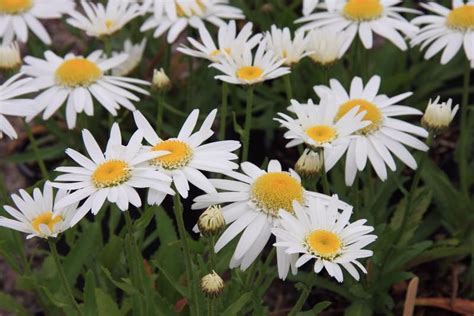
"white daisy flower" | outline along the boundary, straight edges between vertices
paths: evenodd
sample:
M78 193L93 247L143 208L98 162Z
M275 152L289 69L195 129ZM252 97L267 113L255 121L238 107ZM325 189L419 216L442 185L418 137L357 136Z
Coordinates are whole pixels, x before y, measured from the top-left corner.
M252 56L252 50L248 47L244 47L240 50L234 50L229 53L231 54L226 55L217 62L210 65L224 74L222 75L218 75L213 78L233 84L246 85L250 85L279 77L291 72L288 67L281 67L285 60L276 57L272 51L266 51L266 41L261 41L254 56Z
M230 263L231 268L239 267L243 270L247 269L258 256L271 237L271 227L279 227L281 210L293 213L292 201L297 201L302 204L306 204L312 196L322 205L327 204L331 197L321 194L307 191L302 185L300 178L296 172L290 169L288 173L282 170L280 163L276 160L271 160L266 171L261 169L249 162L242 163L241 168L244 173L230 172L225 174L236 180L220 179L211 179L211 183L221 191L217 193L209 193L195 198L191 209L203 209L216 204L227 204L222 210L226 223L230 225L220 237L215 246L215 251L218 252L227 244L243 231ZM279 248L277 252L278 268L280 277L285 278L291 265L295 273L295 265L296 255L288 256ZM346 204L341 202L339 207L346 208Z
M10 195L17 208L6 205L4 207L5 211L11 215L13 219L0 216L0 226L16 230L28 234L27 239L34 237L47 238L54 237L71 227L70 223L77 207L77 202L66 207L58 207L57 202L69 194L65 191L59 190L54 198L53 190L49 182L46 182L42 191L38 188L34 188L32 196L23 189L19 191L19 195L16 194Z
M295 65L303 58L310 53L306 50L308 41L308 36L305 36L304 32L295 32L293 40L289 28L286 27L282 29L277 28L274 24L271 27L271 32L266 32L266 36L267 50L273 52L275 56L279 58L284 59L284 65L289 66Z
M325 165L332 167L341 158L348 146L352 134L368 126L371 122L363 119L367 111L360 111L360 108L356 106L351 109L338 118L338 107L335 105L334 96L329 96L322 99L320 105L316 106L311 104L303 105L292 99L291 111L296 114L296 118L291 117L283 113L277 113L281 118L274 118L284 127L289 130L283 136L291 141L285 147L291 147L304 144L313 150L324 149L324 155Z
M353 40L348 37L346 32L340 31L336 32L329 28L324 28L320 29L314 29L310 31L307 37L308 38L306 50L309 52L308 57L312 59L315 63L323 65L329 65L335 62L343 56L349 48L352 41Z
M75 5L74 0L2 0L0 3L0 38L3 38L4 43L9 43L16 39L25 44L28 40L28 30L31 30L45 45L51 45L51 39L45 28L39 20L42 19L60 19L62 15L73 10Z
M430 59L439 52L443 50L441 58L441 64L446 64L454 57L459 50L463 47L468 60L474 63L474 1L470 0L465 3L463 0L452 0L452 9L449 9L435 2L423 3L419 3L422 7L434 13L421 16L411 20L414 25L423 25L419 32L412 38L411 45L413 46L421 44L421 49L428 48L424 56L426 59Z
M10 78L0 86L0 139L2 138L4 133L11 138L17 138L17 134L13 127L5 117L4 115L26 117L34 115L36 113L35 104L32 99L17 99L18 96L37 91L36 89L31 86L31 78L18 79L24 74L20 73Z
M373 76L364 87L362 79L358 77L354 77L351 83L349 94L337 79L331 79L329 87L323 85L314 87L315 92L321 99L333 94L337 109L336 120L341 118L355 107L359 107L359 111L365 111L364 120L372 122L371 124L358 131L345 146L341 146L337 149L344 152L347 150L345 170L345 180L347 185L352 185L358 170L364 170L368 159L381 180L387 180L386 164L393 171L397 169L392 154L399 158L404 164L413 169L417 168L417 162L404 145L423 151L429 150L427 146L413 135L426 138L429 134L425 129L395 118L402 115L421 115L422 112L412 107L402 105L398 103L413 94L408 92L392 97L384 95L378 95L381 80L380 76ZM327 165L327 171L334 165Z
M218 110L214 110L207 116L199 130L193 133L195 127L199 116L199 110L192 111L181 128L176 138L161 139L156 133L150 124L143 115L138 111L133 112L137 128L142 131L145 139L150 146L145 146L146 152L163 151L167 151L168 153L150 161L150 165L162 172L170 176L177 191L184 198L188 198L189 182L205 192L210 193L216 192L215 188L202 172L225 173L234 169L238 168L238 165L231 161L239 158L232 152L241 147L239 141L219 141L203 144L207 140L214 134L211 128ZM151 187L149 192L148 199L148 204L160 204L166 194Z
M141 151L143 137L141 131L135 132L126 146L122 144L121 132L117 123L112 126L110 137L104 154L89 130L83 130L82 136L89 158L70 148L65 151L67 155L80 165L76 167L70 166L57 167L56 171L64 173L56 178L53 187L75 191L57 202L58 207L63 207L80 201L85 200L74 215L71 221L72 227L90 211L95 215L99 212L106 200L117 205L120 210L124 211L128 210L130 204L136 207L141 207L142 203L136 188L152 188L165 194L175 194L170 187L171 179L166 175L149 167L147 161L166 154L167 152L159 151L142 153Z
M5 72L14 71L21 67L22 62L21 57L20 50L17 42L13 42L9 44L0 44L0 72Z
M271 231L277 236L277 242L273 245L290 255L301 254L295 264L297 269L314 258L314 272L319 273L324 267L329 275L333 277L339 282L343 282L343 274L341 266L357 281L360 277L356 267L365 273L368 273L358 259L371 257L374 252L362 248L375 241L377 236L369 234L375 228L365 225L366 220L362 219L352 223L348 222L352 212L352 207L346 209L339 213L338 206L338 200L335 195L327 206L310 199L308 206L302 206L295 202L293 206L294 212L290 214L286 212L281 212L280 228L275 228Z
M252 36L252 30L253 24L250 22L246 23L242 29L237 35L236 27L236 23L233 19L229 23L219 27L217 41L218 39L217 46L215 43L206 27L203 25L199 26L200 42L188 36L188 40L195 49L183 45L177 49L184 54L200 58L203 58L215 62L223 55L229 54L234 49L240 49L244 46L247 46L251 49L255 47L262 38L262 34L256 34Z
M133 44L128 38L124 43L124 48L122 52L112 52L112 57L118 56L122 54L125 54L129 57L122 63L111 69L112 75L117 76L126 76L132 73L138 66L142 60L147 41L148 40L144 39L138 44Z
M450 124L454 118L459 109L459 104L455 105L452 109L452 104L453 100L450 98L448 101L440 103L440 95L433 101L430 99L427 107L421 121L423 126L429 130L436 132L441 131L449 127Z
M107 71L121 64L127 59L127 55L122 54L106 59L102 59L102 51L98 50L85 57L68 54L63 58L50 51L44 52L45 60L29 56L24 59L26 64L21 68L24 73L33 77L32 86L40 90L45 90L34 99L40 111L44 111L43 116L45 120L51 117L67 99L66 110L66 118L69 129L75 128L78 113L84 112L89 116L94 116L93 97L108 111L115 117L119 108L124 107L132 111L136 109L131 101L140 101L138 97L128 90L148 95L148 92L136 85L150 85L150 83L139 79L106 75Z
M417 13L419 11L395 5L401 2L400 0L337 0L334 11L318 12L296 20L297 23L307 23L299 29L305 31L317 28L329 27L335 31L343 31L347 32L349 43L352 43L357 33L366 50L372 48L373 44L373 33L377 34L389 40L401 50L407 50L407 45L403 35L410 37L414 35L418 31L417 27L409 23L400 13Z
M84 11L85 15L74 10L68 13L71 17L67 19L68 23L74 27L85 31L88 36L95 37L99 37L110 36L123 28L130 21L142 13L138 4L132 3L128 0L108 0L106 6L101 3L94 3L82 0L81 4Z
M150 0L145 5L154 14L145 21L140 30L144 32L151 29L155 29L153 36L156 38L168 31L167 38L168 43L173 43L179 35L188 25L194 28L199 28L206 21L220 27L225 25L224 19L245 19L241 10L228 4L229 0Z

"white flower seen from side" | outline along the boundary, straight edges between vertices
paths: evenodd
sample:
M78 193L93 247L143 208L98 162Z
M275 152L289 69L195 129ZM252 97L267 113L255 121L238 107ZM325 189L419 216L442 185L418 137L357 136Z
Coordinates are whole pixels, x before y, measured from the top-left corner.
M14 71L20 68L22 62L19 47L16 42L13 42L9 44L4 44L0 45L0 72L5 72Z
M88 36L95 37L99 37L110 36L123 28L130 21L142 13L138 4L133 3L128 0L108 0L106 6L101 3L94 3L90 1L81 0L81 4L84 11L85 15L76 11L69 12L70 17L66 21L73 27L83 30Z
M433 101L430 99L427 107L421 121L423 126L429 130L436 132L438 132L448 128L451 122L454 118L459 109L459 104L455 105L452 109L452 104L453 100L451 98L444 102L440 102L440 95Z
M113 68L111 72L113 76L127 76L131 74L139 65L142 60L147 41L144 39L139 44L133 44L128 38L124 44L124 49L120 52L112 52L112 56L118 56L122 54L127 55L127 59L122 63Z
M338 209L338 198L334 195L328 205L322 205L313 200L309 201L308 206L302 206L294 201L294 215L282 210L281 215L280 228L275 228L271 231L277 236L277 242L273 245L290 255L298 255L299 257L295 264L297 268L314 259L314 272L319 273L324 269L339 282L343 282L343 273L341 267L345 269L354 279L359 280L360 276L356 268L367 274L366 268L357 260L373 256L373 252L363 248L376 240L377 236L370 234L375 228L365 225L366 220L361 219L352 223L349 222L352 211L351 207L344 210L340 213Z
M44 91L36 97L35 101L40 111L44 110L43 119L49 119L66 101L66 119L69 130L75 127L78 113L84 113L89 116L94 116L94 99L114 116L118 115L117 110L123 107L132 111L136 109L132 101L138 102L140 98L130 91L146 95L149 93L138 85L150 85L150 83L142 80L126 77L107 75L107 71L120 65L127 59L127 55L122 54L106 59L102 58L103 52L97 49L86 57L69 54L62 58L50 51L44 53L45 59L28 56L24 58L25 64L21 70L26 74L34 78L31 84L34 88Z
M230 53L234 50L245 46L251 49L257 45L261 39L262 35L258 34L252 35L252 28L253 24L249 22L245 24L241 31L237 33L235 21L230 21L229 23L219 27L216 45L214 41L206 27L202 24L199 28L200 42L188 36L188 40L194 48L191 48L184 45L181 46L177 49L184 54L195 57L207 59L214 62L218 61L222 56Z
M308 46L308 36L305 36L304 32L296 32L292 38L289 28L286 27L282 29L277 28L275 25L271 25L271 32L266 32L265 36L267 45L267 50L273 52L274 56L284 60L284 66L291 66L296 64L303 58L309 54L306 50Z
M71 220L76 211L78 203L74 203L66 207L58 207L57 202L68 194L67 191L59 190L54 197L52 186L46 181L42 192L39 188L35 188L32 195L28 194L24 189L20 190L18 194L13 194L11 197L16 207L5 205L4 210L14 218L12 219L0 216L0 226L19 231L28 234L27 238L37 237L44 238L54 237L71 227Z
M106 150L103 152L89 130L83 130L82 136L86 150L90 157L90 159L72 148L66 149L66 154L80 166L59 166L56 171L63 173L56 178L52 185L61 189L75 191L58 201L58 206L63 207L83 200L83 202L71 220L71 225L74 225L90 211L96 216L106 201L115 204L122 211L127 211L130 203L136 207L140 207L142 203L136 189L141 188L152 188L165 194L175 194L170 187L171 180L168 176L150 167L147 161L166 154L164 151L146 152L141 152L143 135L140 131L134 133L127 145L122 145L122 139L119 127L116 122L112 127Z
M150 166L171 177L174 185L177 191L183 198L187 198L190 188L189 183L208 193L217 192L209 179L201 172L225 173L237 168L239 166L231 160L238 160L238 156L232 152L236 150L242 145L237 141L217 141L204 144L214 133L211 128L216 116L217 110L211 111L202 124L199 130L194 132L198 119L199 113L197 109L192 111L182 126L177 137L165 139L160 138L145 117L138 111L134 111L134 118L138 129L142 131L145 139L150 146L144 146L145 152L164 151L168 153L149 161ZM165 197L165 193L151 187L148 196L148 204L160 204Z

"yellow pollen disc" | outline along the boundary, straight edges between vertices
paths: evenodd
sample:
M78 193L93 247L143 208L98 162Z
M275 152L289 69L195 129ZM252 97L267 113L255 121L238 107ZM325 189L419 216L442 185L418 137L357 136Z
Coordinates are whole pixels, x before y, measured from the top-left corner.
M379 0L348 0L343 9L344 15L349 19L359 21L366 21L373 20L379 18L382 14L384 10L383 6L381 5Z
M18 14L27 11L31 8L33 4L33 0L0 0L0 13L5 14Z
M33 228L36 232L41 233L40 226L41 225L45 225L48 227L50 231L53 231L56 224L62 221L62 217L58 215L57 215L53 217L53 213L51 212L46 212L36 217L32 220L31 224Z
M210 54L211 57L216 57L222 54L222 52L223 52L228 55L231 53L231 48L225 48L222 50L218 50L220 49L213 50Z
M177 3L176 4L176 13L178 17L183 17L187 16L187 15L181 6ZM199 7L202 11L205 11L205 6L201 0L195 0L195 2ZM197 15L197 13L192 10L191 11L191 16L193 15Z
M153 159L152 164L157 165L169 170L181 168L187 165L193 156L193 152L190 146L184 142L177 140L167 140L162 142L155 145L152 149L154 151L169 151L170 153L160 157Z
M474 30L474 4L467 4L462 6L461 6L454 9L448 14L447 19L447 25L452 28L464 30Z
M288 174L283 172L270 172L258 177L252 185L251 188L250 194L253 201L262 211L270 215L275 216L279 215L279 210L282 209L292 213L294 212L292 204L295 199L298 203L303 203L303 187L297 180Z
M307 244L311 251L316 255L321 257L325 259L334 259L339 253L342 247L342 242L338 235L332 232L325 230L315 230L308 235L306 239Z
M255 66L246 66L239 68L236 73L236 75L239 79L248 80L255 80L261 77L263 73L263 69L259 67Z
M383 118L382 114L379 108L374 104L363 99L352 99L341 105L338 112L336 116L336 121L338 120L355 107L359 105L359 109L358 113L363 112L361 111L366 111L363 120L369 121L372 123L359 131L359 133L365 134L369 134L377 130L382 122Z
M56 69L55 76L58 83L64 86L71 87L84 86L88 86L93 83L102 76L102 72L98 66L95 63L83 58L76 58L65 61Z
M105 21L105 25L107 29L111 29L114 25L115 24L113 20L107 19Z
M336 129L328 125L316 125L311 127L306 130L306 134L313 140L319 144L328 143L332 141L336 138L337 134Z
M130 179L131 175L130 169L128 164L124 161L120 160L109 160L99 165L96 169L92 175L92 181L94 185L98 188L105 188L114 187L119 185L125 182Z

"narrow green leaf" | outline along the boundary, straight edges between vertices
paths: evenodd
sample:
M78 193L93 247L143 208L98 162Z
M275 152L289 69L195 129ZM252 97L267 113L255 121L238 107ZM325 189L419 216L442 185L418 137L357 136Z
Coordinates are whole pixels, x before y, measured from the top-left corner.
M119 309L119 308L112 298L105 292L101 289L100 288L96 288L95 290L95 294L98 308L98 315L117 316L121 316L122 314Z
M86 273L85 277L84 296L84 314L87 315L98 315L97 312L97 307L95 295L95 291L96 285L94 273L90 270Z
M249 292L245 293L233 303L223 312L222 311L222 315L237 315L252 298L253 294L253 292Z

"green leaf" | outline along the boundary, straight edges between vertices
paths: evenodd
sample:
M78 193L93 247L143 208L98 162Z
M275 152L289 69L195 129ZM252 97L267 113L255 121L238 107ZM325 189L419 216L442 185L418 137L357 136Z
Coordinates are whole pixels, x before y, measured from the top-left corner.
M102 270L105 275L109 280L111 282L118 288L120 289L129 295L133 295L138 293L138 291L131 282L130 279L124 278L122 278L122 281L119 281L115 280L108 269L102 266Z
M63 157L66 148L63 144L59 144L53 146L40 148L38 151L38 155L44 160L47 160L56 158ZM0 157L0 161L7 162L12 162L17 164L36 161L37 159L35 154L32 150L31 152L25 152L11 155L3 157Z
M64 270L70 284L74 284L83 267L86 263L94 261L94 256L90 254L96 253L102 242L100 231L100 223L95 222L84 226L86 228L74 245L71 249L69 253L65 258L63 264Z
M138 220L135 221L135 230L138 231L143 232L149 224L151 220L152 220L155 213L156 206L150 206L152 207L147 207L145 211Z
M324 302L317 303L311 310L297 313L297 316L313 316L317 315L323 311L331 305L331 302L327 301L322 301Z
M357 301L352 303L346 310L344 314L344 316L369 316L373 314L373 312L370 306L369 302L362 300L364 301Z
M84 314L87 315L97 315L97 306L96 302L95 293L96 284L94 274L91 269L86 273L85 277L84 296Z
M237 121L235 112L232 112L232 114L234 130L239 136L244 136L245 134L245 132L243 128L239 125Z
M156 266L159 270L165 277L169 283L173 286L175 290L185 297L189 297L189 294L186 288L174 280L172 276L163 265L162 266L158 260L152 260L151 263Z
M0 292L0 310L6 312L10 312L14 314L15 315L23 316L24 315L29 315L30 313L20 304L12 297L4 293Z
M99 256L99 260L102 265L109 270L111 270L115 267L117 263L117 259L120 258L121 252L122 254L123 246L124 242L122 238L115 236L117 235L112 235L108 242L102 250Z
M96 288L95 290L95 294L97 303L98 311L98 315L117 316L121 316L122 314L119 309L119 308L112 298L105 292L101 289L100 288Z
M249 292L245 293L232 304L223 312L222 311L221 315L237 315L252 298L253 294L253 292Z

